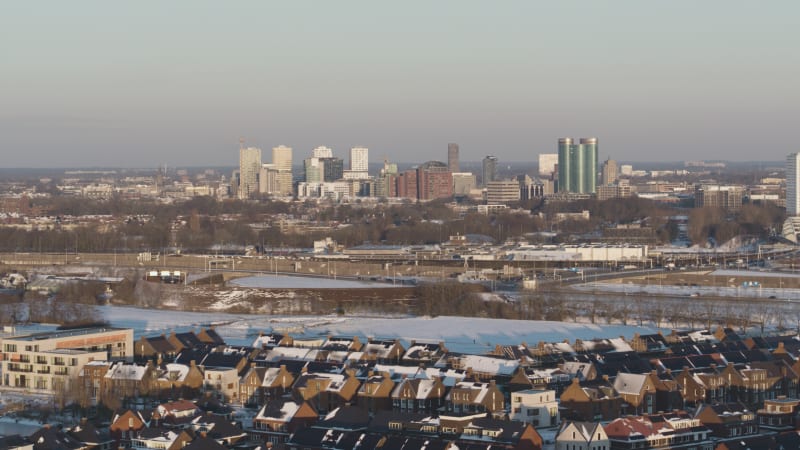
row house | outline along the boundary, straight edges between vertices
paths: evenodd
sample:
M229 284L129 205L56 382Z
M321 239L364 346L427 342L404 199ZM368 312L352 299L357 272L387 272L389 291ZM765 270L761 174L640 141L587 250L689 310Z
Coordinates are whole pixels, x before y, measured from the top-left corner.
M270 368L260 367L256 367L255 363L251 363L251 367L242 377L239 384L239 400L246 405L263 405L268 399L278 397L290 392L295 379L294 375L288 371L286 365Z
M798 411L800 411L800 400L793 398L780 397L776 399L765 400L763 408L757 410L757 419L760 428L765 430L782 431L795 430L798 422L797 419Z
M590 422L595 421L608 421L619 417L623 400L606 380L602 380L592 386L582 386L578 378L573 378L572 384L565 389L560 398L560 403L562 410L561 415L566 419Z
M656 389L650 374L645 375L641 374L622 373L618 373L615 378L613 386L618 395L623 399L622 403L621 414L626 415L653 414L656 405Z
M365 356L365 361L383 364L399 364L400 360L405 352L405 349L398 339L378 339L370 338L361 350Z
M503 393L499 390L493 379L487 383L464 381L457 383L449 392L446 397L445 407L448 412L469 414L474 413L489 413L493 415L504 413L505 401Z
M307 428L317 422L319 416L316 410L307 402L300 403L284 398L273 398L268 400L253 419L253 425L250 433L252 438L266 443L274 448L279 448L286 443L291 435Z
M710 438L711 431L698 420L683 412L674 412L676 413L625 417L615 419L603 428L610 439L610 450L659 449L713 450L714 445Z
M305 373L299 376L293 387L293 395L297 402L309 401L321 415L340 407L353 404L356 399L357 392L361 384L351 371L345 374L313 373Z
M412 340L408 348L401 359L400 364L410 366L423 366L427 367L432 365L448 353L448 349L445 347L443 342L419 342Z
M555 439L555 450L610 450L610 442L604 428L600 423L592 422L566 421L561 424Z
M448 355L436 364L435 367L446 368L452 368L458 370L465 370L475 378L482 380L494 380L503 384L510 380L520 366L519 361L490 356L476 355Z
M356 402L359 407L371 414L379 411L392 409L392 394L395 384L387 372L378 374L370 373L360 386L357 393Z
M721 440L738 439L742 437L754 435L758 433L758 424L755 413L749 410L742 403L723 403L725 404L703 405L695 412L695 417L704 425L710 429L713 437Z
M431 414L443 407L445 403L445 397L447 389L441 378L436 376L428 378L404 378L397 382L391 393L392 411L413 412Z

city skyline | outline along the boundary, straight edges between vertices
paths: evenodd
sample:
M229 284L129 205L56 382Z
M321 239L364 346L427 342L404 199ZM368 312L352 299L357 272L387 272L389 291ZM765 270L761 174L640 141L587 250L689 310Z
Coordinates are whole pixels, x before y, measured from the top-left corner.
M598 136L614 159L628 161L703 159L741 161L758 159L779 161L791 150L800 92L793 84L800 70L794 47L800 36L793 22L800 5L783 1L768 8L744 2L676 2L653 4L629 1L583 4L446 2L382 5L364 2L313 5L261 2L221 6L204 2L161 5L143 2L114 5L93 1L79 3L11 4L0 16L4 63L0 84L6 87L0 107L0 154L6 167L138 167L158 165L215 166L231 164L228 155L241 135L250 147L269 148L282 141L304 152L322 143L341 150L356 144L372 149L375 155L403 155L400 162L427 161L449 142L458 142L461 161L476 161L491 153L506 161L534 161L539 153L553 153L556 138L567 135Z

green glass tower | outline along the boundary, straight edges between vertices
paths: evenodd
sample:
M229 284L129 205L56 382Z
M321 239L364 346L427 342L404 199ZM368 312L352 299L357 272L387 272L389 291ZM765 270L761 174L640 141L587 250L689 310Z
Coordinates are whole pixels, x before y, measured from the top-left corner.
M558 142L558 191L576 193L595 193L597 182L598 152L597 138L581 138L579 144L574 144L572 138L560 138Z

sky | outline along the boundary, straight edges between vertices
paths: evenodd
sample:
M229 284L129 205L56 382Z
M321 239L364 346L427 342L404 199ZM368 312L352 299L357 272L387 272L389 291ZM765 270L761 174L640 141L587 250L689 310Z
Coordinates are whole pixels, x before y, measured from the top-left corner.
M800 2L704 1L513 1L493 2L462 0L382 2L370 1L147 1L80 1L2 2L0 8L0 167L94 167L235 166L238 162L239 139L263 149L266 163L272 147L282 144L293 147L295 161L309 156L312 148L324 144L344 158L351 146L368 146L371 161L421 162L433 159L446 160L448 141L460 144L462 161L477 161L492 153L502 161L535 161L539 153L555 153L558 137L598 137L601 157L628 161L731 160L783 160L788 153L800 151L794 128L800 120Z

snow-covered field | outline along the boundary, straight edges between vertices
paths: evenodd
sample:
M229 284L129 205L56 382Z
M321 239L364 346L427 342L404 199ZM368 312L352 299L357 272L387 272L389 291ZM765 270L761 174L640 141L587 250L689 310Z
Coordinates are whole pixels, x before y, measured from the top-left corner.
M289 276L261 275L232 280L229 284L244 287L255 288L300 289L339 288L349 289L360 288L379 288L392 287L391 284L373 282L309 277Z
M507 345L525 342L532 346L540 341L551 342L580 339L630 337L637 333L654 333L654 329L629 326L537 321L468 318L460 317L402 317L394 318L335 316L278 316L170 311L104 306L99 308L103 315L114 326L134 328L136 338L142 335L168 334L172 330L183 331L202 326L215 325L217 332L229 343L239 345L250 345L261 332L288 332L296 336L354 335L362 337L398 337L407 343L412 340L443 341L451 351L482 353L498 344Z
M779 299L789 301L800 301L800 289L751 287L738 286L734 287L706 286L682 286L651 284L649 285L599 282L592 282L574 286L575 289L586 291L596 291L615 292L628 295L651 294L681 297L682 296L710 296L715 297Z

